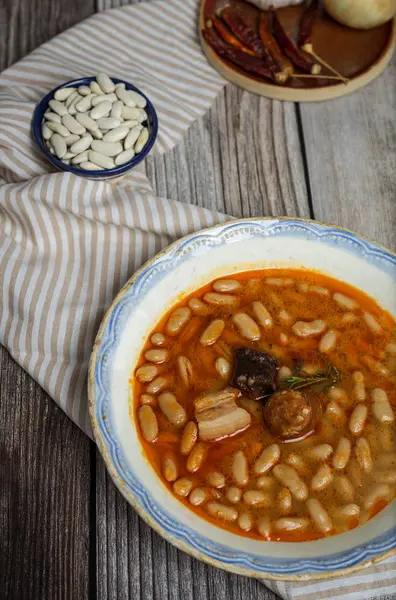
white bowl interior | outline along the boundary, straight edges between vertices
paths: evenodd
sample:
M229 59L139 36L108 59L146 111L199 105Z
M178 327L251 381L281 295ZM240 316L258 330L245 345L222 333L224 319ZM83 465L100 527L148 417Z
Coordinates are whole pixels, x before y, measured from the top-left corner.
M241 239L226 245L219 245L191 254L185 262L166 272L148 292L143 302L132 308L125 327L120 333L120 338L111 374L111 398L114 432L122 447L129 464L160 505L164 505L171 516L203 535L230 548L230 552L244 551L264 556L312 558L342 551L365 543L394 526L396 503L394 502L366 524L347 533L313 542L291 543L270 542L264 543L233 534L215 526L197 516L175 499L158 477L145 457L129 412L129 378L150 332L167 310L184 296L219 276L247 270L279 267L313 269L350 284L367 293L392 314L396 316L396 295L392 276L377 267L373 260L370 265L360 254L351 252L349 247L330 245L314 240L292 237L285 239L274 237Z

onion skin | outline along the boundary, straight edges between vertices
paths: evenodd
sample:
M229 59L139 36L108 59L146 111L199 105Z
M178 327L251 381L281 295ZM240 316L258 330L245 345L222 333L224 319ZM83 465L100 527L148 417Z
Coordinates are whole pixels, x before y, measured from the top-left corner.
M396 9L396 0L323 0L324 9L337 21L352 28L359 29L370 29L383 24L389 20L395 15Z

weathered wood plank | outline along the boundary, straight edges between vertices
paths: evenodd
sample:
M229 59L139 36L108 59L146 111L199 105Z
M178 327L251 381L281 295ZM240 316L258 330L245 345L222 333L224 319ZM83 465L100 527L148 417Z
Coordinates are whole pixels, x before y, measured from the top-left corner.
M6 600L32 599L65 600L88 597L89 576L88 546L89 542L90 460L90 441L65 415L45 393L11 358L6 350L0 346L0 573L0 596Z
M325 103L301 105L301 115L315 218L322 221L338 224L362 233L391 248L396 250L396 126L396 86L396 56L381 77L364 89L343 98Z
M95 11L95 0L46 0L4 0L0 5L0 71L9 66L41 44L45 42L54 36L87 17Z
M294 105L274 102L247 93L228 85L206 115L191 126L184 138L173 151L161 157L150 158L146 165L148 175L158 195L215 209L237 216L279 215L286 214L310 217L302 158ZM97 482L97 521L98 525L97 558L98 562L97 589L99 600L112 600L116 598L154 600L166 599L200 600L219 599L274 600L276 596L255 580L236 576L207 566L176 550L147 527L129 508L123 509L125 502L112 485L98 457ZM129 583L124 571L129 572Z

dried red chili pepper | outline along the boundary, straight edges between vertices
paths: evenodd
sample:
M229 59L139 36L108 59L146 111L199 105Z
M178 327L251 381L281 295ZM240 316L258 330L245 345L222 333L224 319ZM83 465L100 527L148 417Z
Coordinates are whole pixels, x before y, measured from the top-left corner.
M264 46L271 55L272 58L279 68L279 70L275 75L276 81L279 83L284 83L292 74L294 70L291 63L283 54L279 46L272 33L272 13L261 13L259 30L260 36Z
M240 40L244 44L258 56L263 58L265 53L262 41L257 33L249 26L245 23L238 13L237 13L230 7L225 7L221 13L221 16L227 24L231 30Z
M265 64L260 58L248 55L236 48L229 46L219 37L215 31L211 28L202 30L203 37L219 56L228 60L244 70L258 76L268 79L273 80L273 76L271 72Z
M281 48L286 56L293 64L304 72L317 75L321 70L321 66L309 57L304 55L294 44L284 29L274 9L270 9L273 15L273 28L275 36Z
M314 24L319 12L319 4L318 0L312 0L304 12L301 18L299 26L299 30L297 44L298 42L298 47L303 48L306 44L310 44L312 49L312 43L311 39L312 31Z
M242 43L230 30L224 22L220 18L213 14L209 21L213 26L221 38L229 45L239 49L249 55L256 56L255 52Z

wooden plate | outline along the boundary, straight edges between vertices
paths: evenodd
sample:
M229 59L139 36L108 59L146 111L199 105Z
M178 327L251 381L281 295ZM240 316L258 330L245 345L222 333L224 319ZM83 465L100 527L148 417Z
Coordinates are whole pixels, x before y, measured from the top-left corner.
M312 39L315 52L350 80L347 84L331 81L292 79L285 85L274 84L247 73L231 63L219 57L201 36L201 43L209 62L224 78L249 91L272 98L288 101L304 102L321 101L335 98L348 94L365 86L380 75L390 60L395 46L396 28L394 20L370 30L355 30L339 24L324 12L317 20L314 26ZM202 0L200 16L200 32L205 26L206 20L218 9L228 5L235 6L241 13L245 21L257 28L259 10L247 2L236 0ZM277 10L278 15L287 32L294 39L303 8L301 5Z

